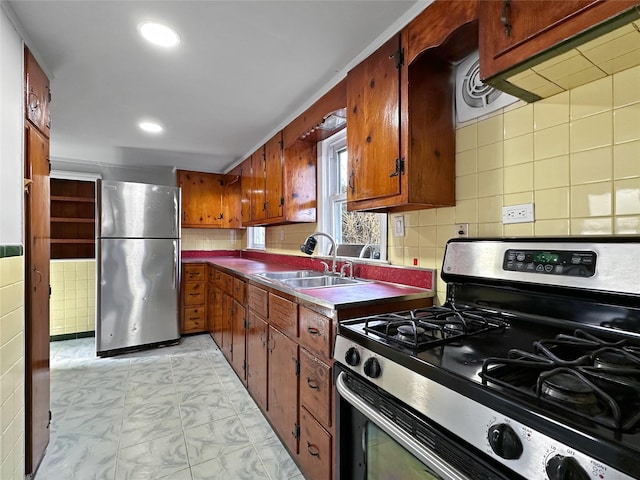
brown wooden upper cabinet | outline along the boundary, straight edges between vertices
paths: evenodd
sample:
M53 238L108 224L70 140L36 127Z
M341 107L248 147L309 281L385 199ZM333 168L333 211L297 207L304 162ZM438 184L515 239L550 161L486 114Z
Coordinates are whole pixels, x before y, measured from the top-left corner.
M237 228L241 227L240 208L240 183L237 176L179 170L177 170L177 185L182 188L182 226L186 228Z
M455 64L478 48L477 1L435 1L404 29L347 74L347 125L348 171L347 204L349 210L386 211L390 212L455 205L455 131L453 105L453 77Z
M479 4L480 30L480 66L481 76L486 82L529 101L536 100L539 96L521 90L505 79L544 61L567 51L574 47L627 23L639 15L637 0L491 0L481 0Z
M50 119L49 104L51 97L49 81L44 72L28 49L25 49L25 71L26 75L25 94L25 110L27 119L33 123L48 139L50 135Z

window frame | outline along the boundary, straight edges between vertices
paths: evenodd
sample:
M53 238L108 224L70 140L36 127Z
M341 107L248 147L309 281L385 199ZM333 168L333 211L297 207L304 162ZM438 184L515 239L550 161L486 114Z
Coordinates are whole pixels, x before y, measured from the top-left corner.
M347 148L347 128L318 143L317 155L318 175L318 216L317 227L319 231L326 232L333 236L338 244L340 236L335 234L336 230L341 224L341 220L334 215L337 210L336 206L346 202L347 193L333 193L332 185L337 184L339 179L338 168L338 152ZM387 263L387 242L388 215L381 213L380 226L380 259L365 258L361 261ZM323 252L322 255L328 255L330 243L327 239L321 237L317 239L320 244L319 252ZM357 257L343 257L347 258L359 258Z
M258 226L254 227L247 227L247 249L266 250L266 228L262 226ZM261 236L263 241L261 244L258 239L257 241L257 236ZM262 235L258 235L260 231L262 231Z

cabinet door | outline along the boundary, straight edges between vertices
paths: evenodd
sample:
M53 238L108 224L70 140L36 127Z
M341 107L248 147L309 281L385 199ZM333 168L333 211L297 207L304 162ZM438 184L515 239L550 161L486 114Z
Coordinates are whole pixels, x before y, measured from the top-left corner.
M266 178L265 188L266 218L271 219L283 216L284 197L283 196L283 153L282 132L279 132L266 143L265 148L265 180Z
M256 402L263 412L267 412L267 367L268 363L267 356L267 346L268 324L250 309L247 313L248 325L247 331L246 358L246 363L247 387Z
M246 348L245 343L246 339L245 330L245 307L237 301L233 299L232 318L232 366L240 378L246 384Z
M251 192L252 182L252 158L251 156L242 162L241 170L240 174L241 178L241 217L242 225L246 225L250 223L251 219L251 200L252 196Z
M31 121L38 129L42 133L48 138L50 135L50 114L49 110L50 94L50 88L49 81L45 74L29 50L25 49L25 71L26 99L25 111L27 119Z
M284 197L285 219L289 222L316 222L316 208L317 188L316 184L317 172L317 152L315 143L299 140L286 149L284 153L285 162Z
M251 159L252 164L251 175L251 221L254 222L264 220L266 215L265 194L265 152L264 147L262 147L252 154Z
M219 175L206 173L177 170L177 183L182 189L182 227L208 228L222 227L222 185Z
M400 167L400 108L399 104L400 92L400 74L396 64L396 58L400 49L400 36L396 35L378 50L348 73L347 80L347 115L348 133L347 138L349 183L347 189L347 198L348 202L400 195L401 176Z
M268 410L267 414L272 424L286 445L290 452L297 453L298 445L296 434L298 403L298 379L296 372L299 364L298 355L298 345L293 341L273 327L269 326L268 355L268 395L267 399L268 405Z
M225 175L223 180L222 195L222 219L221 228L239 228L242 226L241 209L241 180L239 176L231 175Z
M302 471L306 479L311 480L331 480L332 452L332 438L303 406L300 409L300 450L298 458Z
M636 5L638 1L632 0L513 0L509 1L479 1L480 31L480 64L482 79L490 78L536 56L610 18Z
M216 297L216 292L215 285L213 281L207 281L207 290L206 313L206 329L215 341L216 340L215 325L216 305L215 307Z
M233 324L232 319L233 299L225 293L222 293L221 298L221 327L222 345L221 349L225 357L231 362L232 360L232 353L233 349L232 338Z
M223 293L217 285L214 289L213 316L209 321L213 323L213 337L216 343L221 350L223 349L223 311Z
M331 367L307 351L303 348L300 352L300 404L306 408L319 422L327 428L332 425L331 404L332 391L331 386Z

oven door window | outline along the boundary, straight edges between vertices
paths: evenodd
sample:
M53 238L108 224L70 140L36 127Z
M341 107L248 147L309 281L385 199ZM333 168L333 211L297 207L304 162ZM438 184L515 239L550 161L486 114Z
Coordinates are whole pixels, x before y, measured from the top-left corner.
M373 423L368 421L366 431L366 448L367 480L445 480L445 477L439 476L427 467L397 442Z

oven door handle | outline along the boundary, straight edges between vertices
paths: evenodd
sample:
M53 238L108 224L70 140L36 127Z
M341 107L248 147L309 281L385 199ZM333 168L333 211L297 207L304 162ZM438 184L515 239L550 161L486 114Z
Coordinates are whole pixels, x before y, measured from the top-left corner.
M445 462L403 430L397 426L391 421L372 408L349 389L344 380L345 373L341 371L336 380L336 388L341 397L362 413L395 440L404 448L410 452L428 468L438 475L447 480L472 480L464 475L457 470Z

